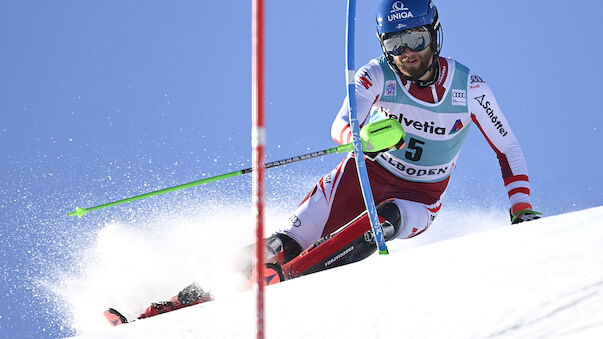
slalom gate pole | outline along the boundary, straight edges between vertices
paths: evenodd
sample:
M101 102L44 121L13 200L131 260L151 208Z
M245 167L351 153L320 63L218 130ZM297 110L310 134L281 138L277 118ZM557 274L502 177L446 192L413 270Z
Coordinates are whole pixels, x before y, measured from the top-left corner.
M256 339L263 339L265 335L264 326L265 322L264 311L264 217L264 172L265 144L264 89L264 0L253 0L252 19L252 117L253 124L252 129L252 159L253 177L252 181L253 193L253 203L255 207L256 225L255 260L256 284L257 288L256 301Z
M116 201L88 208L84 208L76 207L75 211L68 213L68 216L76 216L81 217L88 212L134 201L179 190L204 184L237 176L248 173L253 172L253 167L252 167L207 178L155 191L150 192ZM344 153L353 150L353 145L351 143L309 153L275 161L265 164L263 168L270 168L288 164L300 161L335 153Z
M364 201L366 206L371 226L378 249L379 254L388 254L382 229L379 221L375 204L370 185L360 137L360 129L357 117L355 90L354 44L356 0L348 0L346 27L346 79L350 121L350 125L352 132L352 143L354 147L355 161Z

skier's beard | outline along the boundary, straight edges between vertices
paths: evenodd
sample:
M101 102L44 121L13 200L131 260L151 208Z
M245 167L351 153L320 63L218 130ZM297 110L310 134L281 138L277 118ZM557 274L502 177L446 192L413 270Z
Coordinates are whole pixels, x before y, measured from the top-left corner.
M423 76L425 71L431 64L432 60L432 53L425 53L425 55L421 55L424 53L416 53L412 56L403 56L395 57L395 62L400 72L410 78L418 78ZM405 61L410 60L416 60L417 62L410 64ZM426 74L430 72L425 73Z

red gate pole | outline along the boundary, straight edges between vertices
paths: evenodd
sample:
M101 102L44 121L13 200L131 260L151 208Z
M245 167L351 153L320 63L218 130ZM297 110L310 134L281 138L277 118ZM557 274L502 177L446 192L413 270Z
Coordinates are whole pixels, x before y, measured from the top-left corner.
M252 132L253 162L252 166L253 172L252 186L253 190L253 202L255 207L256 221L255 270L257 274L256 282L257 288L256 308L257 324L257 339L264 339L264 285L263 281L264 273L264 173L265 141L264 92L264 0L252 0L252 75L252 117L253 123Z

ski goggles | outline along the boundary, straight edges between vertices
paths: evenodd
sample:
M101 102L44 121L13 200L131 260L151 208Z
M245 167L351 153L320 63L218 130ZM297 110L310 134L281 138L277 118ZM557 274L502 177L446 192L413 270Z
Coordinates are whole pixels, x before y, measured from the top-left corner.
M395 56L401 55L406 47L413 51L418 52L428 47L431 43L431 35L428 29L424 27L420 27L419 29L411 29L407 30L387 36L383 41L384 50L389 53Z

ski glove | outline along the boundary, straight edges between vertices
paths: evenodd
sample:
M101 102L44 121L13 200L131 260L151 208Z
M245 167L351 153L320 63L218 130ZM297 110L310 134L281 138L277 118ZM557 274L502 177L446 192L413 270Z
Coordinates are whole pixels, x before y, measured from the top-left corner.
M529 221L537 219L539 219L542 214L538 212L527 209L521 210L513 214L510 209L509 211L511 219L511 223L513 224L517 224L525 221Z
M388 148L382 149L378 151L372 152L364 152L365 155L369 160L374 161L380 153L395 149L401 149L405 146L405 141L403 137L401 137L399 141L394 145Z
M404 137L405 133L401 125L397 120L391 119L382 119L368 124L363 127L360 132L360 136L362 143L364 153L367 158L374 161L379 153L394 149L400 149L404 147L405 143Z

